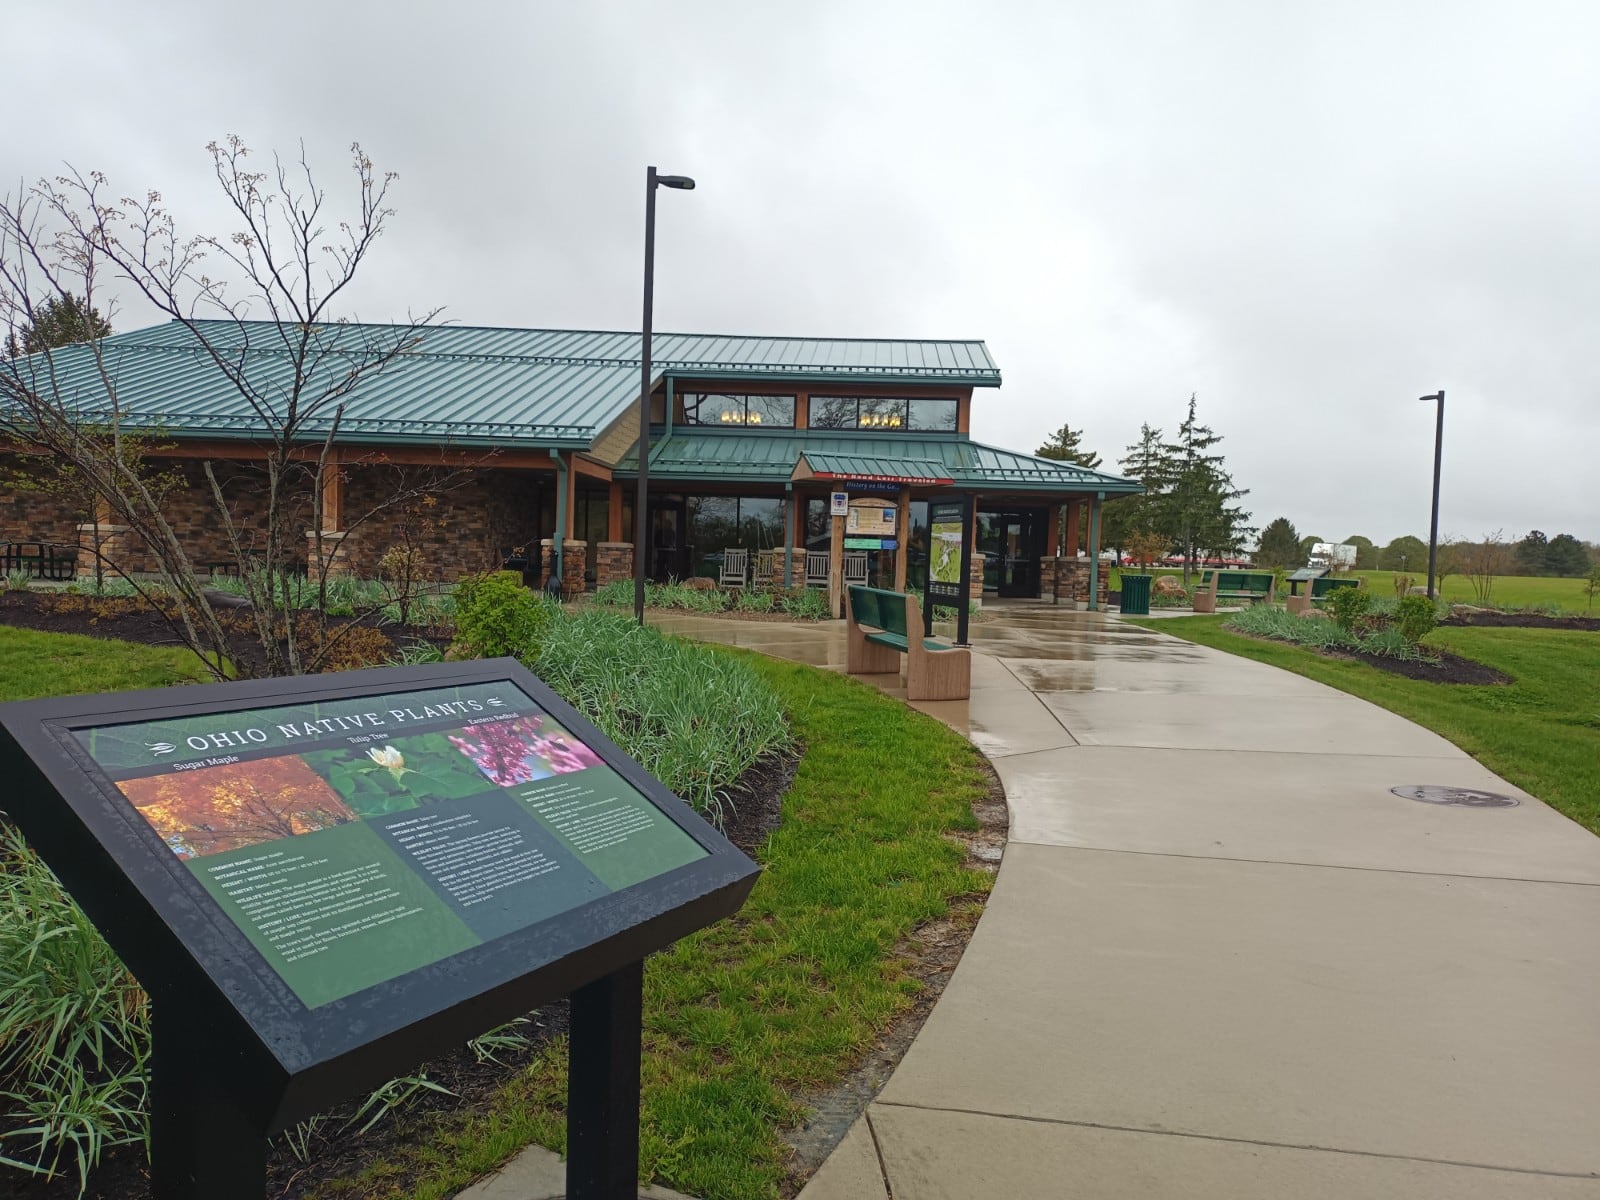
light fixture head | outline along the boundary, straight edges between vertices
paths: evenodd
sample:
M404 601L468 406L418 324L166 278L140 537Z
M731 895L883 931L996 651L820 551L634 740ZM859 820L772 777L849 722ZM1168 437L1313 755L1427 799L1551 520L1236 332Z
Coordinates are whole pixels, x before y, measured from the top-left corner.
M657 175L656 182L660 186L681 190L693 190L696 186L695 181L691 177L679 175Z
M1434 401L1441 401L1443 398L1443 390L1439 392L1419 397L1419 401L1423 402Z

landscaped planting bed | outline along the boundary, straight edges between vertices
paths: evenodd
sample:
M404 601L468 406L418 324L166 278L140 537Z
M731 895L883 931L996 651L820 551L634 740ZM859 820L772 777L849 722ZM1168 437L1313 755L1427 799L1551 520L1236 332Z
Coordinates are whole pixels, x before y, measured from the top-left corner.
M712 815L765 867L762 880L740 916L683 941L647 964L642 1163L647 1174L708 1199L775 1195L798 1167L783 1134L802 1117L806 1095L836 1084L896 1021L928 1004L917 931L932 923L970 929L990 881L960 840L976 827L973 808L990 798L992 777L966 740L864 685L832 674L679 641L604 611L564 612L522 591L471 627L479 637L512 636L524 660L678 792ZM143 995L39 862L13 841L4 864L10 938L0 944L0 987L28 990L28 1004L0 1003L0 1089L28 1097L1 1104L0 1155L19 1163L40 1161L39 1113L58 1117L42 1149L59 1174L48 1182L0 1165L0 1193L28 1200L74 1196L98 1149L122 1140L88 1176L87 1197L137 1198L147 1190L143 1116ZM273 1140L272 1195L446 1197L532 1140L559 1147L564 1136L565 1006L557 1004ZM180 678L175 653L95 641L101 659L158 660L165 676L132 669L125 682L145 686ZM0 627L0 699L25 691L4 670L6 646L34 637L49 650L57 638ZM63 675L64 691L119 686L113 680ZM36 943L60 966L42 971Z

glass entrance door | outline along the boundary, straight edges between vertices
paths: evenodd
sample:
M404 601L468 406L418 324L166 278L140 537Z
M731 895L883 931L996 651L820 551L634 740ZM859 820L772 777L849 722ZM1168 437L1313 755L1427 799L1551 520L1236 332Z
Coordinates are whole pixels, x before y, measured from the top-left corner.
M687 551L684 540L685 514L685 499L680 496L651 496L649 502L649 532L650 540L647 576L654 582L661 583L685 578L688 574Z
M991 588L1001 597L1038 597L1040 582L1039 567L1044 548L1047 509L1015 509L1000 511L979 512L979 549L983 560L985 588Z

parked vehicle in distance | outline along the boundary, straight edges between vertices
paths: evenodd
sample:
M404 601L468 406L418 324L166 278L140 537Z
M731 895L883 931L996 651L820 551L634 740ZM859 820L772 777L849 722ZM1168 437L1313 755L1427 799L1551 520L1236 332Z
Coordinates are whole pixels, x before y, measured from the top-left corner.
M1341 573L1353 570L1356 564L1358 548L1351 544L1313 543L1307 566Z

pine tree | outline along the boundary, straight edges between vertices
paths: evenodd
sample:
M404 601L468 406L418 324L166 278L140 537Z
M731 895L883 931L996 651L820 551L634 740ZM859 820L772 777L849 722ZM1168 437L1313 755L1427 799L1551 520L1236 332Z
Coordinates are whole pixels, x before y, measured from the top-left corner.
M1262 532L1254 558L1255 565L1270 568L1290 567L1298 565L1304 561L1300 553L1300 539L1292 523L1285 517L1278 517L1268 524Z
M1174 464L1162 439L1162 430L1143 424L1138 441L1126 447L1120 466L1122 475L1139 481L1146 489L1143 495L1122 497L1107 503L1103 509L1102 542L1120 553L1127 548L1131 538L1140 534L1168 533L1168 523L1165 517L1165 505L1174 479Z
M1223 438L1197 419L1197 396L1191 394L1185 419L1179 429L1177 442L1164 448L1173 464L1174 480L1167 501L1168 529L1185 560L1185 581L1193 566L1207 556L1237 553L1253 531L1246 524L1249 514L1231 502L1249 493L1237 487L1225 467L1223 454L1211 452Z
M1588 554L1582 542L1573 535L1562 533L1550 539L1545 552L1545 569L1550 574L1563 577L1582 577L1588 573L1590 566Z
M1083 432L1074 430L1067 424L1063 424L1061 428L1050 435L1035 452L1038 457L1072 463L1092 470L1099 467L1102 461L1099 454L1079 448Z
M19 339L13 337L9 349L12 358L45 350L107 337L112 333L111 325L99 312L71 293L49 298L34 311L31 322Z

